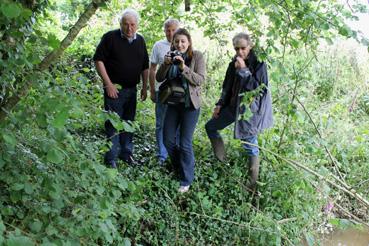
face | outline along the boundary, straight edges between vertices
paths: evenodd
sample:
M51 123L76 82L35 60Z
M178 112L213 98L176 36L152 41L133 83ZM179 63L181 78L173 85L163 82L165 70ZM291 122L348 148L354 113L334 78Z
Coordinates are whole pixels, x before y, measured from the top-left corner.
M175 32L178 28L178 26L176 25L170 25L166 27L164 31L167 39L169 41L167 42L172 42L173 36Z
M122 31L126 37L130 38L134 37L135 32L136 34L137 28L137 21L135 17L131 16L128 15L123 18L121 22L121 27Z
M245 60L246 60L247 57L251 49L251 47L245 39L240 39L234 44L234 48L236 52L236 55L240 57Z
M186 35L176 35L174 38L173 42L175 49L181 52L181 53L185 53L190 45L190 43Z

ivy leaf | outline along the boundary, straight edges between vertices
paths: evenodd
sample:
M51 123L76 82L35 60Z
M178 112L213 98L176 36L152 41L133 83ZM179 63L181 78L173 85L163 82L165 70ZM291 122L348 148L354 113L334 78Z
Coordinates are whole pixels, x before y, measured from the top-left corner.
M32 185L29 183L25 185L24 189L27 195L28 194L29 195L33 193L34 190Z
M13 147L15 146L17 142L15 137L12 135L8 135L10 134L3 133L3 138L5 142L9 144L9 145Z
M0 236L6 229L5 225L4 225L2 220L1 219L0 217Z
M23 236L13 236L6 241L5 245L10 246L31 246L35 245L30 238Z
M56 164L60 163L64 160L64 156L63 153L55 148L51 148L51 150L50 148L47 154L47 159L48 161Z
M128 132L132 132L131 133L135 131L134 127L127 121L123 121L123 127L124 131Z
M292 39L290 41L290 45L294 48L298 48L299 44L298 40Z
M32 11L30 9L24 8L22 12L22 16L26 19L27 19L32 16ZM33 24L35 22L33 18Z
M16 183L12 185L11 189L15 191L18 191L24 189L24 184L22 183Z
M325 22L321 25L321 29L324 30L329 30L329 24Z
M350 37L351 33L352 33L351 29L346 26L343 26L339 28L339 34L346 37Z
M65 109L58 113L52 122L52 126L54 126L56 128L60 128L64 127L65 124L69 116L69 113L67 109Z
M124 190L128 188L128 184L126 180L122 179L119 179L119 182L117 184L120 189Z
M43 113L39 113L41 114L37 114L36 119L36 123L37 123L39 127L44 128L46 128L48 126L47 119L46 115Z
M21 14L22 10L19 6L18 4L12 3L8 3L10 4L3 5L1 9L3 13L6 17L10 19L18 17Z
M36 220L30 224L29 227L30 228L32 232L37 233L41 231L42 227L42 225L43 225L41 221L37 220Z
M116 177L118 173L117 169L107 169L106 174L109 180L114 180Z
M123 245L126 246L131 246L131 242L129 238L124 238L123 241Z

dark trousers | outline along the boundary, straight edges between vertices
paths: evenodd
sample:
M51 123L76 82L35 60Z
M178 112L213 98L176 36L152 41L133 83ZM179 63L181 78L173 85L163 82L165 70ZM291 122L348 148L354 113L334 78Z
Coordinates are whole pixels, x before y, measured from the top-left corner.
M135 119L137 99L137 88L127 88L119 90L118 98L115 99L108 97L106 91L104 93L104 104L105 110L110 111L117 113L122 120L128 120L132 121ZM105 154L105 162L109 162L116 159L118 155L120 159L126 160L132 155L133 151L133 145L132 141L133 137L133 134L128 132L118 132L113 126L109 120L105 122L105 129L107 137L112 141L112 145L110 150Z
M199 109L187 108L184 107L184 104L174 105L176 106L170 105L168 106L164 122L164 143L170 157L172 164L178 166L180 170L180 177L181 175L180 185L186 186L192 184L194 177L194 171L195 161L192 143L193 136L197 122L199 117L200 111ZM179 141L175 140L178 139L177 134L177 128L179 133Z
M219 117L215 119L215 118L210 119L206 124L205 127L207 134L210 139L215 138L221 138L221 135L219 134L219 130L221 130L233 123L235 122L235 115L231 110L229 107L224 107L220 112ZM244 142L243 147L246 151L247 156L258 156L259 154L259 148L255 146L254 145L259 145L258 144L257 135L251 135L253 136L244 137L242 140L246 142L254 144L252 145L245 143Z

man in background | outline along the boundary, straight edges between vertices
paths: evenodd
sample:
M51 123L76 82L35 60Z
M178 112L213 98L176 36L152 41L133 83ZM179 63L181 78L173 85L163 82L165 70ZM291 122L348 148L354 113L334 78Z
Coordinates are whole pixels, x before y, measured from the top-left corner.
M172 39L175 32L179 27L179 21L175 19L167 19L164 24L164 30L166 38L157 42L154 44L150 60L151 60L149 76L150 88L150 95L151 99L155 104L156 128L156 132L157 156L159 164L163 164L166 159L168 155L167 151L163 143L163 129L164 119L167 107L165 104L160 103L158 96L158 89L161 83L155 83L155 78L158 65L161 65L164 61L164 57L170 50Z

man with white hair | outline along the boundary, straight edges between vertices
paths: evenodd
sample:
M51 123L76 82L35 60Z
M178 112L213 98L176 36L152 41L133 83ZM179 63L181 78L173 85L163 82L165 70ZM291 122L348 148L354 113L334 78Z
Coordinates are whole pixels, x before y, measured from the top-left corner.
M156 72L158 64L161 65L164 61L164 57L170 49L173 36L175 32L179 27L180 22L176 19L169 18L164 23L164 31L166 38L162 40L158 41L154 44L150 60L149 83L150 81L150 95L151 99L155 104L156 128L156 132L157 156L159 164L163 164L166 159L168 155L167 151L163 143L163 128L164 120L167 106L159 102L158 95L158 90L160 83L155 83Z
M104 88L104 104L105 110L116 112L122 120L133 121L135 117L137 100L137 85L140 81L140 75L142 78L141 100L144 101L147 96L147 87L149 60L145 40L140 34L136 33L138 27L139 17L138 13L132 9L127 9L123 11L120 21L120 29L110 31L104 34L97 48L93 58L95 62L97 72L103 80ZM132 142L133 134L125 131L118 133L109 120L105 122L105 128L107 136L112 142L112 147L105 155L105 163L111 167L116 168L116 158L118 157L129 164L135 164L132 157L133 151L133 144Z

